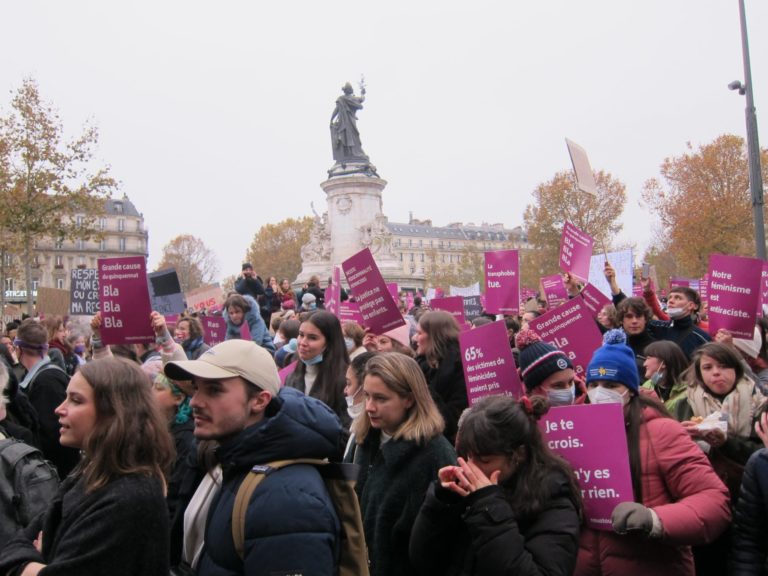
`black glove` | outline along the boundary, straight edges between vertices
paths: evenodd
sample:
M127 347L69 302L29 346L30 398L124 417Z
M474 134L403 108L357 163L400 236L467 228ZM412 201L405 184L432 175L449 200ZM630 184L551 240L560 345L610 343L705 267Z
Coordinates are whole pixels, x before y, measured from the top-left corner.
M653 516L650 509L636 502L622 502L615 507L611 516L613 530L619 534L625 534L632 531L638 531L646 534L650 534L653 528Z

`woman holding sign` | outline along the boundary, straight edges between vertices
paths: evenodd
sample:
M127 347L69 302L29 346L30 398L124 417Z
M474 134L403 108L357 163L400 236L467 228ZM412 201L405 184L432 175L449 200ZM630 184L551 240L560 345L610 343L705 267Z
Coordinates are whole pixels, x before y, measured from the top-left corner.
M619 330L611 330L605 334L603 346L596 351L587 368L588 397L591 404L614 403L623 404L634 499L619 503L612 512L611 531L600 531L587 527L582 530L576 575L607 574L641 574L694 576L695 572L691 546L709 543L717 539L727 527L731 517L727 490L714 472L706 457L679 423L675 421L658 401L639 393L639 379L633 351L625 343L625 334Z
M520 403L507 396L490 396L480 400L462 416L457 442L458 466L446 466L439 471L439 480L431 485L413 528L410 545L411 558L419 574L450 575L514 574L519 575L572 574L577 558L580 522L580 492L570 467L547 447L536 421L548 410L548 402L542 397L524 398Z

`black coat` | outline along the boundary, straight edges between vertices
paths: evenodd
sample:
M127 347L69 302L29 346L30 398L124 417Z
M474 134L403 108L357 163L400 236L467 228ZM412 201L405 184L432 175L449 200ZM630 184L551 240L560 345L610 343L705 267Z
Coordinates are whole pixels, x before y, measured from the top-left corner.
M169 572L168 549L168 517L163 494L163 486L159 480L136 474L124 476L89 494L84 492L84 483L79 476L70 477L63 483L49 511L32 522L25 530L18 533L0 553L0 575L29 562L39 562L47 565L44 573L53 576L167 576ZM43 533L42 554L35 549L33 542L41 529Z
M452 347L436 368L430 366L425 356L418 356L416 359L425 376L432 397L445 421L444 435L453 446L458 428L458 420L462 413L468 406L468 400L463 369L458 346Z
M732 532L732 542L729 575L762 575L768 573L766 561L768 557L768 450L763 449L753 454L747 463L742 480L739 500L734 512L734 520Z
M532 517L524 517L515 511L505 497L501 486L488 486L464 498L444 489L436 482L431 486L414 526L410 543L411 560L421 576L456 576L509 574L517 576L560 575L571 575L576 565L580 527L578 509L572 498L568 480L563 473L557 472L549 476L550 486L549 497L538 514Z

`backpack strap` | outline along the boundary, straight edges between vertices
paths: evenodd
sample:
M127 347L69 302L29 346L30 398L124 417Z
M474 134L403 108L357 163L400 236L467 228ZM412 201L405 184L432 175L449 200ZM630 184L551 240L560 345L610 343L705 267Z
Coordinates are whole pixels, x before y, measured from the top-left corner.
M65 374L69 378L65 370L60 367L59 365L52 361L51 361L40 368L36 373L32 379L22 391L28 396L30 395L34 384L42 373L49 370L56 370Z
M327 460L305 458L301 459L289 459L271 462L263 465L257 464L249 471L237 490L232 515L232 533L235 549L240 559L244 559L245 525L247 510L253 493L266 476L277 470L291 465L302 464L321 466L328 464Z

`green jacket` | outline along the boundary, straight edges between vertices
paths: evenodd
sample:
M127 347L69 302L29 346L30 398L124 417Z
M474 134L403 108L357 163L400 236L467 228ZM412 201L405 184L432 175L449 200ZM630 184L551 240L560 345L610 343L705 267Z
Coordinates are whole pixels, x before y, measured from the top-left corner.
M681 381L674 384L670 392L667 400L664 400L660 388L653 385L650 379L640 385L643 389L655 392L656 396L673 415L679 402L686 399L687 384Z

